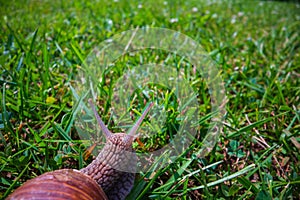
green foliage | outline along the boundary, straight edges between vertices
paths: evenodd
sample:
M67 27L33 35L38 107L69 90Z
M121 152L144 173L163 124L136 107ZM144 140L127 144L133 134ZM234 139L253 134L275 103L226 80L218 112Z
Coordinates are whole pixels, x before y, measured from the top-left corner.
M190 78L193 89L199 93L198 99L201 104L200 108L199 134L189 148L174 162L161 170L154 163L153 172L139 174L129 199L283 199L300 198L300 77L300 35L300 4L294 3L259 1L177 1L89 1L85 0L63 1L28 1L1 1L0 44L0 91L1 97L0 112L0 198L6 196L25 181L45 172L61 168L80 168L88 164L92 159L84 160L85 145L74 128L74 114L71 85L83 60L96 45L115 34L137 27L160 27L176 30L197 40L218 65L223 78L228 100L226 107L227 114L224 123L223 133L218 143L206 158L198 158L197 153L201 147L201 141L211 119L209 94L201 76L189 76L189 63L181 60L177 57L169 58L167 53L162 51L144 51L131 55L126 55L116 62L100 87L99 106L105 121L109 121L114 82L122 74L122 70L141 63L164 62L172 66L185 69L186 76ZM176 117L177 100L173 93L160 85L148 85L151 89L155 88L160 101L164 103L168 111L167 122L157 137L150 138L143 140L144 146L134 145L138 152L153 150L165 145L176 132L178 125ZM142 110L145 96L136 91L132 110Z

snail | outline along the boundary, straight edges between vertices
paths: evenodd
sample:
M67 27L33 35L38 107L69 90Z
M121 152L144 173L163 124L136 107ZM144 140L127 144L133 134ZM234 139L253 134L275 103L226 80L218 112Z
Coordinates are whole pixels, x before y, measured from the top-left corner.
M148 112L153 105L151 102L145 109L141 116L130 130L128 134L124 133L111 133L99 116L91 100L89 102L100 127L106 138L106 142L103 148L96 158L86 167L80 170L72 169L65 169L57 170L45 173L24 183L24 184L15 190L12 194L8 196L7 200L20 199L51 199L55 200L62 199L79 200L88 199L107 199L111 200L120 199L125 199L131 190L133 186L135 175L134 170L136 166L136 157L132 145L137 130Z

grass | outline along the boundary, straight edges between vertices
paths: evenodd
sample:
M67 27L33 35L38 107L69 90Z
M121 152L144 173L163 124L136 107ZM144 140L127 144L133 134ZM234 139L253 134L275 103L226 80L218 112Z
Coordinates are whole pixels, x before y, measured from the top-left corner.
M292 2L245 1L212 1L200 3L196 1L166 1L154 2L133 1L91 2L83 0L70 1L27 1L19 2L6 1L1 3L0 56L1 77L0 134L0 197L4 198L25 181L47 171L63 168L81 168L91 162L92 158L84 159L87 146L79 137L74 125L75 107L71 85L76 83L76 77L85 58L94 47L115 34L137 27L160 27L176 30L198 41L214 60L218 66L222 75L228 99L222 133L218 142L207 156L199 158L197 153L201 147L201 140L209 127L210 111L210 97L207 90L207 85L200 76L190 76L193 89L199 93L200 110L201 116L198 126L200 133L189 147L172 163L161 169L153 165L154 172L138 173L134 188L128 199L281 199L300 198L300 55L300 43L300 5ZM169 54L161 51L149 51L145 50L132 55L126 54L116 62L98 89L102 95L98 97L100 114L115 133L124 127L116 126L118 118L113 117L110 109L113 105L112 98L114 85L124 69L131 68L136 64L155 63L167 63L172 66L188 70L189 63L183 61L178 57L168 58ZM176 99L171 91L156 85L149 85L149 90L157 91L147 98L138 90L130 97L131 113L135 116L143 109L145 100L158 99L168 111L167 123L157 136L142 140L144 147L134 144L138 152L153 150L165 145L170 137L176 134Z

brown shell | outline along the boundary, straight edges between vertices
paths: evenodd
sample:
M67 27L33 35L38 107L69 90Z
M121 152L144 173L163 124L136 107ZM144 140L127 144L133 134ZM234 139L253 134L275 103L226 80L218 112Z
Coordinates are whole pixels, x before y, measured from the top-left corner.
M65 200L106 200L107 197L99 185L93 179L81 172L77 170L71 169L63 169L46 173L28 181L16 190L7 198L8 200L17 199L32 199Z

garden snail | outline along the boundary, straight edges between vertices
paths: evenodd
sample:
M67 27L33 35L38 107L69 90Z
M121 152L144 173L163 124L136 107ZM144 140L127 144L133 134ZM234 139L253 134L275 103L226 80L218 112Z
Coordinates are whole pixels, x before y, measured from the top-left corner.
M124 199L132 189L135 175L133 172L136 164L136 158L132 148L132 144L136 132L148 112L153 105L153 103L149 104L135 124L130 130L128 134L120 133L112 134L104 124L91 101L89 102L100 126L106 138L106 142L103 148L95 160L86 167L80 170L70 169L64 169L48 172L28 181L16 190L7 198L8 200L15 199L68 199L72 200L79 199Z

